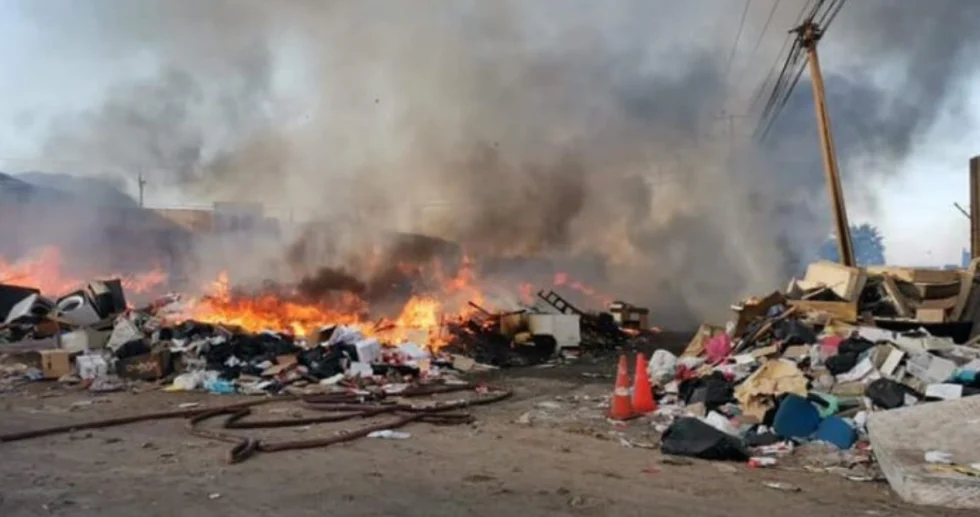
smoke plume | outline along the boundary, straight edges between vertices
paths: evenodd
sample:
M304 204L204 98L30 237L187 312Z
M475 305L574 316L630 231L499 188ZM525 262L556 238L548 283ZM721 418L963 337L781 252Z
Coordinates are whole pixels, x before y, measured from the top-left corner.
M808 258L827 229L812 106L806 84L796 91L768 145L761 146L723 131L736 84L726 62L741 10L735 3L704 0L683 2L550 0L544 1L233 1L145 0L139 3L99 0L80 5L67 2L31 2L24 11L75 42L79 52L98 52L121 65L139 57L144 68L112 86L97 107L52 115L45 150L74 158L109 161L122 170L144 170L157 195L194 202L249 200L289 209L319 223L298 234L295 246L268 245L236 260L245 274L299 281L312 294L339 285L370 292L373 278L387 278L405 250L391 240L389 231L417 232L456 242L478 262L492 263L500 276L545 276L550 263L623 299L650 305L665 326L723 317L729 303L739 296L778 287ZM968 1L937 0L910 5L868 0L846 6L822 45L855 48L866 61L901 75L901 88L865 73L827 65L830 109L844 160L852 163L870 155L898 164L913 150L915 135L932 127L939 111L956 97L978 9ZM785 3L748 68L768 67L802 2ZM759 35L767 12L754 8L744 34ZM196 250L204 263L217 252Z

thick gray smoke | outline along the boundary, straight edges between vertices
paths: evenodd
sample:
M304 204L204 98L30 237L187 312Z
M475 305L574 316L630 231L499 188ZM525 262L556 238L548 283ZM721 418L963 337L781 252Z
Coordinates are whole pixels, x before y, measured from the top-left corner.
M651 305L667 326L703 317L718 319L737 296L778 287L828 227L812 224L823 195L811 106L802 87L788 107L775 145L768 149L718 132L731 105L733 82L726 62L741 10L737 3L705 0L683 2L483 1L153 1L31 2L26 11L83 48L126 63L135 56L153 65L110 88L97 108L52 117L46 149L76 159L105 160L124 170L143 169L157 192L196 202L227 198L287 206L325 223L318 237L306 233L301 268L277 244L238 262L256 276L310 274L323 265L357 276L379 245L381 229L415 231L455 240L478 261L495 257L582 258L569 273L621 298ZM894 161L907 155L912 135L935 122L934 110L957 90L952 86L967 39L943 42L889 41L893 33L940 35L918 29L913 21L948 16L954 1L911 7L876 0L845 8L830 35L857 47L872 63L905 64L909 103L895 105L896 95L881 104L854 96L884 91L871 77L855 76L852 84L828 75L835 129L854 128L871 138L846 151L852 158L887 147ZM786 2L754 60L769 65L787 28L779 25L797 14L803 2ZM746 25L742 51L762 28L766 12L756 5ZM787 149L806 153L806 160L787 159ZM512 275L542 273L513 266Z

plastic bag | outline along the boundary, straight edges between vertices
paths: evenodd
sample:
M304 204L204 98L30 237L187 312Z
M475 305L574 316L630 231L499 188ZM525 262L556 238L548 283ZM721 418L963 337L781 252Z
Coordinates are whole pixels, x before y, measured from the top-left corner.
M663 433L661 451L665 454L694 457L708 460L731 461L743 462L748 460L750 456L743 443L737 438L720 431L696 418L679 418Z

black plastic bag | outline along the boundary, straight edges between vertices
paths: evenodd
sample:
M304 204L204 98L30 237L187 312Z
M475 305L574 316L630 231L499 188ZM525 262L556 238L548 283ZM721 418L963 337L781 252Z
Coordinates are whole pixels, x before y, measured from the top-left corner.
M881 378L872 382L866 387L865 394L876 406L886 409L892 409L904 406L905 396L909 389L904 385L898 382L888 379Z
M818 339L813 329L802 322L794 319L786 319L777 323L773 329L773 338L782 342L781 350L785 350L786 347L798 345L806 345L816 343Z
M748 460L750 456L741 440L725 433L695 418L679 418L666 430L662 436L661 452L665 454L694 457L707 460L730 461L744 462Z
M835 376L841 374L851 371L857 364L859 357L859 353L851 352L846 353L839 353L827 359L825 363L827 370Z
M686 380L679 385L679 392L686 405L702 402L708 410L712 410L733 400L733 384L720 372L716 371L707 376Z
M841 341L838 348L838 354L862 354L866 351L875 346L875 343L857 335L854 335Z

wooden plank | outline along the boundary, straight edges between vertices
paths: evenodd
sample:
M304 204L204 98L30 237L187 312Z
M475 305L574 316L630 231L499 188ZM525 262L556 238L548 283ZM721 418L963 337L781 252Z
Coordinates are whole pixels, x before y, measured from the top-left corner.
M925 283L913 284L920 297L925 300L954 298L959 294L961 287L961 282L959 278L955 282L931 284Z
M802 311L813 311L826 313L839 320L847 322L857 322L858 318L858 311L856 302L834 302L803 300L792 300L788 303Z
M884 275L891 276L899 280L915 284L949 284L959 281L959 274L960 270L950 270L919 268L911 268L887 266L870 266L866 268L867 273L871 275Z
M916 310L915 316L916 320L925 323L942 323L946 321L946 309L940 308L923 308L921 307Z
M963 321L965 309L973 291L978 267L980 267L980 259L971 259L970 264L966 270L959 272L961 285L957 302L950 316L951 321Z
M931 310L936 309L949 310L955 308L959 299L958 295L953 297L942 299L934 299L924 300L918 304L918 309L929 309Z
M886 292L893 302L899 317L908 318L912 317L912 312L905 297L901 292L897 284L893 278L887 275L886 275L881 278Z

